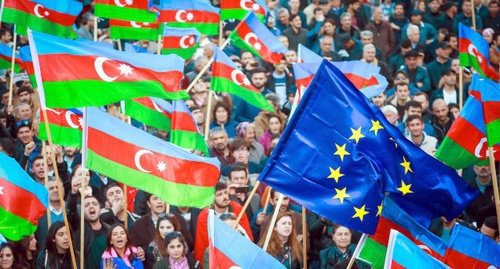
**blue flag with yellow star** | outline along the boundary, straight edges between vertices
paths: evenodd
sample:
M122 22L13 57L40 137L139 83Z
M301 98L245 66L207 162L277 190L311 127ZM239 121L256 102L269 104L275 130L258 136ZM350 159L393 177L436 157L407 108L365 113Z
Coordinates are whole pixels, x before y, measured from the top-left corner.
M473 189L451 169L427 154L405 138L403 134L386 120L382 112L359 92L350 81L334 66L324 60L321 66L303 98L263 171L259 179L316 213L344 226L366 233L374 234L382 208L383 193L388 192L394 201L423 226L427 227L433 218L444 216L450 219L457 217L469 203L475 199L477 192Z

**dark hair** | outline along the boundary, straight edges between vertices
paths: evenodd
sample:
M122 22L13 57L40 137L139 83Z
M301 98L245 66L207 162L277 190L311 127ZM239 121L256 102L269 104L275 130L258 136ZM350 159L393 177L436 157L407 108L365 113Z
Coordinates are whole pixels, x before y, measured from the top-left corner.
M493 4L499 5L499 2L495 0L491 0L488 4L488 7Z
M291 260L294 261L302 261L302 255L301 244L298 243L296 228L295 226L296 224L291 211L287 211L285 212L280 212L278 213L276 225L281 218L285 217L289 217L292 222L292 226L291 233L286 242L290 246ZM268 247L267 251L270 255L275 257L278 256L285 256L286 254L280 244L281 242L276 231L275 231L274 227L270 227L266 233L271 233L271 238ZM262 236L258 243L259 246L263 246L266 236Z
M15 247L12 242L9 242L7 243L0 244L0 253L2 253L2 252L5 248L9 248L11 250L13 259L13 263L12 268L20 268L16 266L18 262L18 251L17 253ZM34 259L36 259L36 256L34 256Z
M485 219L483 224L487 227L492 229L496 231L495 232L494 234L496 238L499 235L498 222L496 217L494 216L490 216Z
M27 257L27 252L29 248L31 239L32 236L34 237L34 234L29 236L24 237L23 239L14 243L15 251L17 263L19 267L17 268L30 268L30 263ZM39 252L37 248L35 251L32 251L32 256L34 260L37 257Z
M266 74L267 72L267 70L265 68L261 67L257 67L255 68L250 71L251 77L255 74L259 73L263 73Z
M336 24L334 20L330 18L326 18L323 22L323 25L327 23L331 23L332 25L336 26Z
M409 86L408 83L402 82L399 83L397 83L395 87L396 92L397 90L397 88L403 86L407 86L409 90Z
M400 47L403 48L407 49L412 47L412 44L410 40L408 39L404 39L401 43Z
M427 93L423 92L419 92L415 93L414 97L417 96L424 96L427 101L429 101L429 97Z
M38 160L42 160L43 162L44 157L41 155L37 155L39 156L34 157L32 161L32 164L36 163L34 162Z
M55 237L57 233L57 231L61 228L66 228L64 222L60 221L57 221L52 224L49 229L47 233L45 245L46 255L48 255L48 260L49 264L48 268L56 268L56 263L58 259L58 255L57 248L55 241ZM70 233L67 229L68 235L67 233L68 238L70 237Z
M444 28L440 28L438 31L439 34L447 35L449 33L448 29Z
M420 115L416 114L411 114L413 115L409 115L406 120L406 124L408 125L408 123L415 119L418 119L421 123L425 123L423 122L423 118Z
M178 239L181 244L184 248L184 251L182 252L185 256L186 248L186 242L184 236L179 232L174 232L167 234L163 240L163 244L166 249L168 249L168 246L173 240Z
M239 162L235 162L230 166L230 170L228 174L229 179L233 180L231 179L232 172L243 171L245 171L245 176L248 177L248 174L247 165L243 163Z
M273 134L271 137L271 141L277 138L280 138L281 136L281 134Z
M500 34L500 32L495 32L493 35L492 40L497 40L497 39ZM491 5L491 2L490 3Z
M5 28L0 28L0 36L2 36L6 34L7 32L10 33L12 32Z
M422 105L417 101L411 100L407 102L405 106L405 110L409 110L410 107L417 108L418 108L422 109Z
M395 10L395 7L399 5L403 7L404 10L405 8L405 6L403 2L397 2L394 7Z
M171 214L160 214L158 220L157 219L156 232L156 238L158 245L159 251L162 257L166 257L167 255L167 251L166 246L167 245L163 244L163 240L161 237L159 229L160 227L160 222L166 220L170 222L174 228L174 231L181 231L180 225L175 215Z
M250 145L248 141L247 141L243 138L238 138L234 139L231 145L231 151L233 152L237 150L242 147L244 147L248 150L250 150Z
M74 166L70 177L71 179L75 176L76 172L77 169L83 166L80 164L78 164ZM89 176L92 176L92 171L90 170L86 170L89 172Z
M34 92L31 86L21 86L17 91L17 95L19 95L21 93L26 91L27 92L31 94L34 93Z
M5 153L9 156L13 156L13 155L15 151L15 144L14 140L10 137L0 137L0 145Z
M105 187L102 193L103 193L106 200L107 200L107 194L108 190L109 190L114 187L119 187L123 192L123 188L119 185L115 183L110 183L109 185Z
M215 104L213 109L212 112L213 121L216 122L216 110L217 112L218 108L222 108L221 107L226 110L227 114L228 114L226 123L227 122L231 120L231 109L229 105L225 102L221 101Z
M111 249L114 247L111 244L111 239L113 231L115 228L120 227L124 230L127 240L127 241L125 244L125 248L130 250L131 253L133 253L131 244L131 240L130 236L128 232L125 228L123 224L118 223L113 225L109 228L109 229L106 234L106 242L108 246L105 251L111 253ZM129 255L130 256L128 258L131 263L134 258L134 255ZM119 257L122 258L124 257Z
M456 108L459 109L460 112L460 108L458 104L454 103L449 103L448 106L450 111L452 108Z
M450 41L452 37L458 38L458 36L454 33L449 33L446 35L445 36L443 40L444 42L448 42Z
M215 192L222 190L227 189L227 184L225 182L221 181L217 181L215 188Z
M291 21L297 17L301 18L300 17L298 13L296 14L291 14L289 18L289 21Z

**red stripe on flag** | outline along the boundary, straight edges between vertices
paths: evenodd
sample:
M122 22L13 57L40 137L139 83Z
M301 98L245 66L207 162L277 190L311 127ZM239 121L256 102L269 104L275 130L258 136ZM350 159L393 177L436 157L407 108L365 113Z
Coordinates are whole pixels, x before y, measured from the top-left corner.
M206 187L213 187L218 179L219 171L217 167L213 165L194 161L186 160L165 155L150 149L146 149L122 140L108 134L102 131L89 127L88 142L88 148L102 157L116 163L138 171L146 173L139 168L146 170L151 175L169 182L188 185ZM165 169L162 173L159 169L161 163L165 164ZM145 150L142 154L138 154L140 150ZM215 180L207 180L211 178ZM136 166L139 164L140 168Z
M465 53L469 55L469 57L473 57L476 58L479 65L483 73L488 77L494 80L498 80L499 79L499 75L498 71L492 68L489 64L489 59L488 59L473 45L469 39L465 38L459 38L459 52L461 53Z
M117 26L127 27L132 28L153 29L157 29L159 28L159 24L157 23L139 22L129 21L124 20L110 19L109 21L110 27Z
M178 92L180 89L179 83L183 76L182 72L174 71L159 72L145 68L140 68L133 66L128 63L108 59L101 63L101 70L96 70L96 60L103 57L94 55L84 56L65 54L47 54L39 56L40 67L42 76L44 82L55 82L81 80L95 80L104 82L103 77L107 77L107 79L113 79L113 82L157 81L161 83L167 92ZM118 70L122 64L132 68L131 73ZM79 67L78 71L73 71L75 66ZM63 61L59 60L62 58L66 59Z
M53 10L47 9L41 5L31 1L27 0L5 0L3 7L10 8L24 12L50 21L64 26L71 26L75 23L76 17L69 14L61 13Z
M9 62L12 62L12 58L11 56L7 56L0 54L0 58L5 60ZM24 62L20 58L16 57L15 59L15 63L16 63L21 66L24 66Z
M201 10L160 10L160 17L159 22L170 22L193 23L215 23L219 24L219 18L220 20L219 14Z
M171 119L171 114L168 113L164 110L155 104L150 97L141 97L143 98L138 98L132 99L132 101L140 104L150 109L157 111L161 113L167 117Z
M500 117L500 101L484 101L483 104L484 115L485 123L488 124L493 121L498 120Z
M475 156L479 158L475 153L478 146L481 147L478 152L481 157L480 159L485 159L487 148L487 143L483 143L482 148L480 144L482 139L486 136L472 124L463 118L459 116L451 127L447 134L447 136L465 149L470 153ZM463 130L467 130L467 136L466 139L463 135Z
M221 62L216 61L213 63L212 72L212 76L215 77L220 77L225 78L246 89L252 91L256 93L261 94L251 83L245 75L239 70L229 66ZM249 84L250 85L245 85L245 83Z
M214 247L214 251L215 259L216 266L210 268L241 268L222 252L218 249L219 248Z
M389 268L394 269L405 269L407 268L399 264L394 260L391 260L391 267Z
M345 73L344 75L352 82L357 89L362 89L366 87L375 86L380 84L377 79L373 76L372 76L368 79L365 78L361 76L357 75L353 73Z
M142 9L147 10L148 8L148 2L150 1L138 0L131 1L121 0L95 0L95 3L93 4L100 4L114 6L119 7L115 4L118 2L123 4L124 2L124 8L129 8Z
M251 1L246 1L226 0L222 0L220 4L220 8L223 9L243 9L248 11L252 11L256 14L264 15L265 17L265 9L260 5L254 1L250 0ZM253 9L254 5L258 5L258 9Z
M64 127L73 128L81 130L82 130L82 127L80 122L82 119L82 117L76 114L71 111L63 109L46 109L48 120L49 123ZM40 122L45 122L44 114L40 112ZM75 126L79 127L75 128Z
M173 120L172 126L172 130L177 130L193 132L198 133L198 129L190 114L183 112L178 111L174 111L172 116Z
M163 41L163 48L166 49L178 48L179 49L187 49L196 46L196 36L194 35L187 35L185 36L164 36Z
M482 261L466 255L462 253L451 248L448 248L446 254L446 259L445 263L452 268L490 268L491 265Z
M247 43L251 45L262 57L264 59L269 62L275 63L279 63L284 56L280 53L276 53L270 50L265 44L258 36L258 33L254 33L248 25L246 21L242 21L236 29L236 32L239 37L246 42L245 38L248 34L253 33L254 35L248 38L248 42ZM254 45L258 42L260 45L260 50L256 49Z
M25 219L36 226L40 217L44 214L46 209L42 203L38 199L34 194L28 191L13 184L7 180L0 177L0 207L13 214L18 216L23 219Z

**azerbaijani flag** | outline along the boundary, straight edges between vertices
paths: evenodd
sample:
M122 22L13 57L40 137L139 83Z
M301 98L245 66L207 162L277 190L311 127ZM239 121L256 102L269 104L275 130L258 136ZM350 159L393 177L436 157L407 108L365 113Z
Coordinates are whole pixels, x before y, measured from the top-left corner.
M218 268L222 269L237 268L259 269L263 268L284 269L285 267L282 263L258 246L253 243L247 238L235 230L219 218L215 216L213 209L209 209L209 214L207 224L207 228L209 239L209 256L210 258L209 269L214 269Z
M488 78L496 82L500 79L500 76L497 70L492 67L489 62L489 45L485 39L479 34L475 31L464 25L460 23L459 26L459 52L460 66L466 66L464 67L472 66L477 72L483 76Z
M323 59L323 58L311 50L299 43L298 48L297 54L298 58L298 62L313 63L318 62L316 63L321 63Z
M29 46L24 46L18 49L20 57L23 63L25 70L28 75L33 88L37 88L37 86L34 68L31 55L30 48Z
M380 207L381 215L375 234L367 236L365 234L359 242L356 250L354 256L359 259L369 263L372 268L377 269L383 268L385 255L387 251L391 230L396 230L403 234L413 242L418 245L430 255L439 260L443 260L446 253L447 245L442 239L433 234L424 227L418 223L397 205L393 200L386 196L384 200L383 207Z
M156 22L156 14L149 11L149 0L94 0L94 8L95 16L105 18L134 21L139 22Z
M0 43L0 69L10 69L12 66L12 52L13 52L12 48L11 48L6 45L2 43ZM24 64L20 54L16 53L15 52L14 67L14 72L19 73L24 66Z
M122 39L145 40L157 40L160 33L159 28L159 23L155 22L141 22L113 19L109 19L109 33L111 39Z
M232 61L227 55L216 46L214 46L214 55L213 57L214 61L212 67L211 89L215 91L231 93L240 97L254 106L270 111L274 112L273 107L269 104L265 98L251 83L243 73Z
M48 119L50 132L51 133L53 142L60 145L81 148L82 146L82 112L78 109L53 109L47 108L46 111ZM41 140L48 141L48 137L46 131L46 125L44 115L40 109L40 118L39 137Z
M387 253L385 260L385 264L384 268L401 269L407 268L408 269L413 269L430 268L434 269L443 268L450 268L450 267L433 258L422 249L401 233L395 230L391 230L390 235Z
M115 50L77 40L71 40L60 38L37 32L32 31L29 35L31 50L39 88L41 92L41 103L53 108L67 108L91 106L101 106L122 100L148 96L170 99L186 99L190 97L180 87L180 82L183 76L184 61L176 55L154 55L130 53Z
M449 166L455 169L462 169L475 164L488 165L488 146L486 134L486 126L483 114L483 107L480 101L472 96L467 99L459 115L455 120L443 141L436 152L435 157ZM497 143L494 147L495 155L496 160L500 159L500 144ZM471 85L472 90L478 85Z
M257 17L253 12L250 12L237 26L231 33L228 38L231 38L231 44L244 50L249 51L263 59L264 61L275 64L280 63L284 53L288 51L284 46Z
M0 152L0 217L0 234L11 240L15 241L20 240L24 237L32 234L36 231L40 217L45 213L48 205L48 191L43 185L33 180L15 160Z
M219 12L220 9L213 6L205 0L184 0L180 1L164 0L160 0L160 5L154 5L153 8L159 11L159 22L167 22L169 27L186 28L196 28L201 33L207 35L217 35L219 30L219 23L220 19Z
M266 1L262 0L221 0L220 5L221 10L220 11L221 16L221 20L228 20L230 19L243 20L250 11L253 11L258 18L264 23L266 23L267 6Z
M496 268L500 268L500 246L495 241L480 233L455 223L451 236L448 249L446 254L445 263L453 268L474 268L479 269Z
M58 1L44 0L31 1L27 0L3 0L0 12L1 21L4 22L16 24L16 32L25 36L27 35L26 29L29 29L63 37L77 37L73 27L77 17L84 7L81 2L73 0Z
M500 143L500 86L498 82L487 80L480 76L473 73L473 76L470 88L473 89L479 89L484 115L484 119L486 126L486 131L488 143L489 146L493 146Z
M210 156L208 149L208 147L202 134L198 127L196 122L192 114L189 110L186 105L183 101L177 100L179 101L173 101L172 124L171 126L170 141L172 143L186 149L198 150L204 153L205 156Z
M143 53L154 54L154 53L150 51L145 48L135 45L132 44L127 42L126 44L125 42L125 50L126 52L137 53Z
M124 113L129 116L135 119L148 125L164 131L170 131L171 127L171 121L173 108L171 104L164 100L159 98L143 97L124 101L125 105Z
M164 26L163 38L161 54L175 54L184 59L187 60L191 58L199 45L198 41L201 34L196 28L175 28Z
M215 185L219 178L220 172L220 162L215 158L206 158L188 152L172 144L125 123L114 117L95 108L87 108L86 119L86 139L87 148L85 153L86 167L128 185L156 195L169 204L179 206L185 206L201 208L211 205L214 201Z

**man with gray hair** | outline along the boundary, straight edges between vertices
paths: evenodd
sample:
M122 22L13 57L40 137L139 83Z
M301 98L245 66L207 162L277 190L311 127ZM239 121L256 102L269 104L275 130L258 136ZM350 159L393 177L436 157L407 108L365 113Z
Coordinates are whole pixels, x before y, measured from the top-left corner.
M361 60L363 57L363 48L368 44L373 44L373 34L371 31L365 30L360 33L360 38L362 45L363 46L355 46L351 54L351 60ZM376 53L375 55L378 60L385 61L385 58L383 52L377 47L375 47L375 51Z
M385 60L390 56L393 49L394 49L395 45L394 33L390 23L383 20L383 13L381 7L375 7L373 13L373 21L368 24L365 29L372 33L372 42L377 48L381 50L384 55Z
M277 21L276 22L276 27L282 32L290 26L290 14L287 8L282 7L280 8L279 8L277 13L278 17Z
M210 141L212 145L210 149L210 156L213 157L217 157L217 158L221 164L221 171L228 166L234 162L234 158L231 153L230 149L230 145L228 143L228 135L226 131L223 127L215 127L210 130Z
M420 30L418 26L411 24L409 24L405 29L403 33L404 37L406 33L407 38L411 41L411 45L412 49L417 51L418 52L423 52L424 50L424 45L420 43Z

